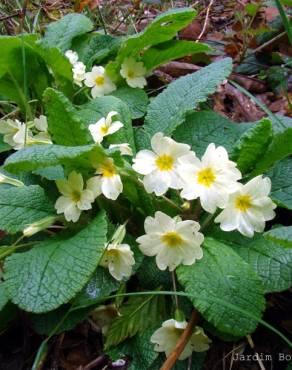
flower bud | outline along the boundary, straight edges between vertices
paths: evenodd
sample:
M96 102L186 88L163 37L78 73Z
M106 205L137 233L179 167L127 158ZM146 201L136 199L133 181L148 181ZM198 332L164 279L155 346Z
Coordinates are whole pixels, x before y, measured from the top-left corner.
M23 230L23 234L25 237L29 237L49 227L56 221L58 217L54 216L48 216L41 220L31 224L28 226Z
M0 173L0 183L9 184L15 186L24 186L24 183L21 181L14 178L9 177L5 175L2 173Z

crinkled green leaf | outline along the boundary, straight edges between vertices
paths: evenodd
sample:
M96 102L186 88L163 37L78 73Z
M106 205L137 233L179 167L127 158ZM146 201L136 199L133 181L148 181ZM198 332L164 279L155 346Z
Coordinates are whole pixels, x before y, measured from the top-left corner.
M114 96L120 99L127 104L131 112L131 115L132 119L135 119L143 117L146 112L149 101L148 97L145 91L141 89L137 88L132 88L125 86L119 88L111 94Z
M198 104L206 100L209 95L215 92L217 86L225 80L231 72L232 68L232 59L226 58L211 64L194 73L179 78L170 84L165 90L152 100L148 108L144 126L146 131L152 135L159 131L169 135L183 122L186 112L196 108Z
M74 329L76 325L87 318L89 314L89 309L83 309L75 311L68 313L69 307L65 306L60 307L53 311L48 312L43 314L30 314L29 317L30 322L33 328L38 334L49 336L52 332L56 335L60 333Z
M189 369L194 370L203 370L204 368L204 361L206 357L206 352L194 352L192 353L191 362L191 367L189 367L189 359L176 361L176 362L172 368L172 370L185 370ZM165 353L159 353L159 355L152 365L147 370L151 369L156 370L156 369L160 369L163 364L166 360Z
M187 26L196 15L196 11L190 8L183 8L179 9L172 9L155 18L144 30L137 34L129 36L122 44L115 63L113 63L113 67L118 74L120 66L124 59L130 56L137 57L141 51L153 45L156 45L174 38L179 30Z
M217 227L215 227L212 232L212 236L224 243L232 247L244 260L250 264L253 269L262 280L266 293L286 290L292 285L292 250L285 249L277 243L265 239L262 235L258 234L252 239L243 236L236 232L231 232L227 233L222 231Z
M138 333L143 331L160 323L164 315L164 300L162 296L152 295L145 297L134 297L129 299L126 303L121 306L119 311L120 315L112 321L106 335L105 349L107 349L116 345L122 342L127 338L132 337Z
M282 125L276 122L273 123L273 128L274 134L272 140L270 144L265 151L265 155L261 157L258 161L256 167L252 173L252 177L267 171L271 167L278 161L287 157L292 154L292 120L286 121L281 119Z
M0 59L0 95L17 103L22 111L25 112L29 109L26 101L36 98L40 100L43 92L49 83L49 76L48 71L42 59L35 50L35 42L37 38L35 35L22 35L18 36L0 36L0 48L1 52Z
M104 96L99 98L94 99L83 105L79 107L79 115L80 119L84 121L84 125L88 125L97 122L101 118L107 116L110 111L115 111L119 114L113 117L113 120L118 120L122 122L124 126L112 135L108 135L105 139L105 141L111 144L129 143L135 153L135 147L133 129L131 121L131 113L127 105L121 100L113 96Z
M114 57L117 52L121 42L121 38L111 36L97 33L87 35L83 35L74 39L72 44L72 48L78 53L79 59L81 61L90 69L93 64L99 64L110 57Z
M6 170L12 173L17 173L25 171L31 171L68 163L74 161L75 165L84 160L91 155L91 153L103 152L101 148L94 145L78 146L72 147L57 145L33 145L35 146L28 147L18 151L7 158L4 165Z
M246 173L252 170L257 164L258 160L260 160L264 155L272 137L272 124L270 120L264 117L260 122L256 123L248 130L242 136L237 143L232 154L232 159L237 162L237 166L242 173Z
M176 141L189 144L196 154L200 156L203 155L208 145L211 143L224 146L229 153L231 153L234 146L239 137L247 128L246 124L240 124L234 123L226 118L212 111L202 111L198 112L194 112L186 115L185 122L176 129L173 135Z
M280 245L288 248L292 248L292 226L281 226L283 227L278 227L271 229L271 230L264 233L264 237L268 240L270 240Z
M128 370L148 370L151 368L154 370L158 369L158 367L153 367L151 366L155 360L158 356L158 352L154 351L154 344L149 341L154 331L150 329L146 329L146 330L136 335L132 338L128 339L119 345L110 349L107 353L114 361L124 357L131 357L131 362Z
M87 128L83 123L76 109L64 94L51 88L47 88L44 94L44 100L46 112L48 120L48 130L55 144L70 146L85 145L91 143L92 139Z
M65 15L59 20L55 22L51 23L47 26L45 34L41 42L42 45L53 47L57 47L64 52L71 48L72 41L74 37L84 34L93 30L93 25L90 19L85 16L81 14L75 13Z
M271 199L279 206L285 208L292 209L292 158L286 158L276 164L267 174L270 178L272 182Z
M85 285L96 268L103 252L107 229L105 214L103 212L98 214L94 220L78 233L69 239L62 239L59 237L46 240L27 252L21 253L15 253L6 259L5 264L5 278L7 291L11 300L21 308L29 312L40 313L50 311L71 300Z
M6 292L5 285L3 282L0 282L0 312L8 302L9 300L9 298Z
M61 165L57 165L57 166L42 168L33 172L33 173L49 180L53 180L65 179L65 175L63 167Z
M39 185L30 185L32 186L27 186L4 188L0 187L0 229L11 233L15 233L22 230L30 224L40 220L45 217L54 215L55 211L52 203L49 198L45 195L44 191Z
M100 298L108 295L114 291L118 289L121 283L112 277L106 269L102 267L98 267L95 271L92 277L88 283L83 289L76 297L73 303L75 307L84 307L91 306L96 300Z
M247 263L235 252L228 246L216 240L209 238L205 238L203 250L204 254L203 258L190 266L180 266L177 270L178 281L183 285L186 292L192 295L191 301L194 305L201 313L205 319L221 331L234 335L244 336L254 331L258 322L234 310L230 307L226 307L223 303L235 305L241 310L247 311L259 320L265 307L264 296L264 292L261 280Z
M160 65L172 60L184 57L184 56L191 55L198 53L204 53L210 51L211 49L208 45L197 42L192 41L180 40L171 40L152 47L145 51L143 55L142 60L147 70L152 70Z

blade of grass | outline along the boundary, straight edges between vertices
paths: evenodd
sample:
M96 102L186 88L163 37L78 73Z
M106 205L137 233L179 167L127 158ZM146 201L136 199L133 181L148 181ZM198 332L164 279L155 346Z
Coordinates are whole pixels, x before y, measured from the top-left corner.
M277 335L292 349L292 343L286 336L271 325L265 321L256 317L249 312L240 308L235 305L228 303L223 300L209 297L209 299L224 306L244 315L249 318L254 320L258 322ZM146 295L173 295L182 296L190 298L192 297L192 295L184 292L162 291L148 291L144 292L139 292L123 293L115 294L99 298L95 300L92 300L92 305L100 304L100 303L110 299L113 299L119 297L133 296ZM72 306L69 312L72 312L81 308L86 307L81 305L79 306Z
M275 2L282 20L282 22L284 26L286 31L291 45L292 45L292 28L290 20L287 16L283 7L280 1L281 0L275 0Z

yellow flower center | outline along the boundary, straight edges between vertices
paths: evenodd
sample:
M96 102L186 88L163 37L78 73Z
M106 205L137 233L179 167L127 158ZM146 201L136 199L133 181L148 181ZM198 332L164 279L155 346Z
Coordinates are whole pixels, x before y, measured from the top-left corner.
M182 244L183 243L183 239L182 238L178 233L174 231L172 231L165 233L161 238L162 242L163 242L169 247L176 247Z
M80 201L81 197L81 192L76 190L74 190L71 195L71 199L75 202L78 203L76 202Z
M130 70L129 70L127 74L129 78L133 78L135 75L134 71Z
M172 169L174 164L174 160L173 159L170 155L164 154L157 158L155 162L160 171L167 171Z
M206 187L210 187L214 182L216 178L214 171L212 170L213 169L208 167L201 170L197 173L197 179L198 183Z
M96 85L100 86L104 84L105 79L104 76L99 76L95 78L95 81Z
M116 169L113 163L109 161L109 162L104 163L101 167L101 172L103 177L111 178L112 177L117 174Z
M235 208L236 208L242 212L246 212L252 205L251 201L251 197L248 195L239 195L235 200Z
M106 135L108 132L109 127L105 125L103 126L102 127L101 125L100 130L103 135Z

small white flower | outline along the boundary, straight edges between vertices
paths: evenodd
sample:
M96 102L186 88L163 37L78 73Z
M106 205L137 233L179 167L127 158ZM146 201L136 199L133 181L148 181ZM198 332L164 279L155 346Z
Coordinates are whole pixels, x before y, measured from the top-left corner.
M77 52L76 52L72 50L68 50L65 52L65 56L69 59L69 62L73 65L78 62L79 57L78 56Z
M179 322L173 319L163 322L162 327L156 330L151 337L150 341L155 344L154 350L158 352L165 352L167 358L169 356L175 347L187 325L187 321ZM187 358L191 355L193 351L198 352L208 351L211 340L207 337L202 328L197 326L194 331L190 339L187 343L183 351L179 357L179 360L183 360Z
M181 177L184 181L183 189L181 195L184 199L191 200L200 197L201 207L208 212L214 213L217 207L223 208L226 204L228 200L228 194L235 190L237 185L237 180L241 179L241 173L236 167L236 163L229 160L227 151L221 146L216 148L214 143L208 144L208 146L201 160L199 160L193 152L183 157L179 158L179 164L178 171Z
M109 158L104 161L98 167L96 172L100 176L95 176L87 181L87 188L91 190L94 193L95 197L102 193L105 197L109 199L116 200L121 192L123 191L123 184L112 159Z
M119 244L113 243L115 244L109 244L105 250L100 263L102 267L107 267L110 273L115 279L120 281L131 276L132 270L132 266L135 264L134 255L130 248L129 244Z
M94 66L91 72L87 72L85 75L85 85L91 88L92 88L91 93L91 94L93 98L100 97L104 95L108 94L116 90L116 86L115 85L107 75L105 70L104 67L100 66Z
M40 115L39 118L35 118L33 122L33 123L37 130L41 131L42 132L47 132L48 130L48 128L47 117L43 115Z
M151 144L153 151L147 150L142 150L138 152L136 157L133 160L133 169L140 174L145 175L143 179L143 183L147 192L149 193L153 192L158 196L163 195L169 188L178 189L182 188L183 183L178 173L178 158L189 153L190 151L190 145L178 143L168 137L164 137L162 133L156 133L151 140Z
M127 143L123 143L121 144L111 144L109 147L109 149L112 149L117 148L123 156L124 155L132 156L133 152L129 144Z
M277 207L268 196L271 189L271 182L269 178L264 178L260 175L250 180L246 185L238 184L237 190L230 195L228 203L225 208L217 217L214 221L220 223L221 230L228 231L237 230L242 234L248 237L253 237L254 231L259 232L263 232L265 227L265 221L269 221L275 217L274 209Z
M29 145L31 143L32 135L32 134L28 127L26 127L26 124L21 122L20 121L16 119L16 120L9 119L5 121L0 121L0 133L5 135L3 137L4 142L5 142L10 145L16 150L22 149L25 145Z
M90 124L88 128L92 136L94 141L97 143L101 143L105 135L106 136L112 134L116 132L125 125L122 122L118 121L113 121L112 118L117 115L118 115L118 113L114 111L112 111L108 113L107 118L103 117L98 121L94 124Z
M179 264L191 265L198 259L203 258L203 251L201 247L204 237L199 231L200 227L199 223L189 220L182 221L178 219L172 218L159 211L155 213L155 218L148 216L145 220L144 226L146 234L138 238L137 241L140 249L146 256L156 256L156 262L159 269L164 271L168 266L170 271L173 271Z
M34 127L38 130L41 131L32 137L32 143L39 144L52 144L52 141L50 136L48 132L47 133L48 129L47 117L43 115L40 115L39 118L35 118L33 122Z
M72 69L73 75L73 77L74 83L81 87L82 87L82 83L84 79L85 81L86 75L86 67L82 62L79 62L75 63Z
M58 214L64 213L65 218L67 221L71 221L76 222L80 218L81 211L90 209L92 208L91 203L93 203L95 199L94 193L88 189L84 189L84 182L81 174L77 173L74 171L69 174L69 175L67 180L57 180L56 184L61 194L64 194L58 198L55 204L56 209Z
M123 78L125 78L128 85L133 88L143 88L146 84L147 86L147 82L144 76L146 75L146 70L142 62L137 62L133 57L129 57L124 60L121 66L121 68L120 73Z

